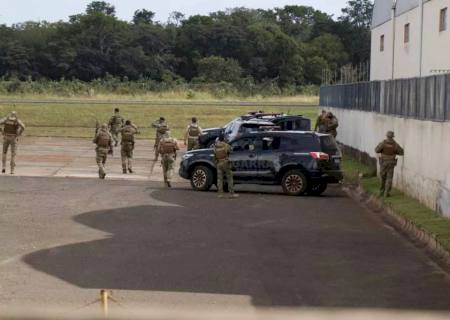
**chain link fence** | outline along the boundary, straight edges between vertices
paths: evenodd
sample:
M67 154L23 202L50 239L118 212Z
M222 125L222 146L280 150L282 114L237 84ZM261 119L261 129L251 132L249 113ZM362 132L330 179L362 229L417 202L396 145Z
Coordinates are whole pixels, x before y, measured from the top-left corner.
M365 111L418 119L422 120L445 121L450 121L450 74L420 78L402 79L395 80L363 82L350 84L346 84L322 86L320 90L320 105L326 107L330 107Z

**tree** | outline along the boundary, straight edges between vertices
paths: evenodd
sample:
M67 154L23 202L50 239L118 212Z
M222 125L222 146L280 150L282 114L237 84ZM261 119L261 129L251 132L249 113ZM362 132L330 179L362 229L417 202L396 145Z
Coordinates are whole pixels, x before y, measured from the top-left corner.
M342 10L343 15L339 19L339 23L336 27L336 32L341 38L350 55L351 63L356 64L370 60L370 30L373 8L373 2L370 0L350 0L347 7Z
M209 57L203 58L198 61L198 74L201 79L206 82L214 83L223 81L233 83L235 83L241 78L242 70L237 61L233 59L225 59L221 57L213 56Z
M155 13L151 11L149 11L145 9L143 9L135 11L133 19L133 23L137 25L140 24L151 24L153 23L153 19L155 15Z
M112 5L106 2L102 1L94 1L89 4L88 5L86 11L87 14L102 14L110 16L114 16L115 14L115 7Z

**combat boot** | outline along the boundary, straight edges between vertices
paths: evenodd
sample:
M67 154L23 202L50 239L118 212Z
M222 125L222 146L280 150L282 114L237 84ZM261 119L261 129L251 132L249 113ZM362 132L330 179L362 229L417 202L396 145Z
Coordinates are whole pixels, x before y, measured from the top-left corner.
M11 168L10 174L13 175L14 175L14 170L15 172L14 168Z
M166 183L168 188L171 188L172 186L170 181L167 181Z
M218 192L218 198L225 198L225 196L224 192Z
M2 169L2 174L5 174L6 172L6 170L4 169Z
M131 175L133 172L134 171L130 168L128 168L128 171Z
M231 192L229 196L230 199L234 199L239 198L239 194L237 194L233 192Z
M125 168L123 168L123 174L127 174L127 169Z

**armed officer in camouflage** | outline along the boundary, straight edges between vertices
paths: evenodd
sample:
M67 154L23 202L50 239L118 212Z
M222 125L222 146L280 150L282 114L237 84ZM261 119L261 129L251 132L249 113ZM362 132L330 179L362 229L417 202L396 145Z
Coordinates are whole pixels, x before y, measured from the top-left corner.
M126 120L124 128L123 126L120 131L121 135L121 155L123 174L128 174L126 172L133 173L132 165L133 153L135 145L135 135L139 133L137 127L132 124L130 120Z
M96 144L96 160L99 170L99 179L105 179L106 175L105 166L107 159L108 154L109 154L113 147L113 138L108 129L108 124L103 124L100 128L95 137L92 143Z
M397 156L403 156L404 152L403 148L394 140L394 132L388 130L387 135L387 139L383 141L376 147L375 152L379 154L380 170L381 181L380 196L385 197L390 197L390 191L391 193L394 171L395 167L397 164Z
M328 112L325 120L326 128L326 133L327 133L331 135L335 138L337 137L337 128L339 127L339 123L337 118L333 113L329 112Z
M217 170L217 182L218 194L219 198L224 198L224 175L226 176L230 198L236 198L240 195L234 194L234 186L233 175L230 161L229 160L229 156L231 152L231 147L226 141L225 143L224 135L220 135L214 147L214 152Z
M114 114L110 119L108 125L109 129L114 141L114 144L117 148L119 140L118 134L119 136L120 131L124 124L124 118L120 115L120 111L119 108L115 108L114 113Z
M6 118L0 119L0 125L3 125L3 142L2 165L2 173L6 173L7 152L9 148L11 149L10 172L12 174L14 174L15 167L16 165L15 160L17 149L18 139L25 129L25 126L22 121L19 120L15 111L13 111Z
M154 161L157 161L159 157L159 147L160 141L162 137L169 129L164 117L160 117L159 120L156 121L152 123L152 127L157 129L156 130L155 141L154 147L155 155Z
M186 133L185 131L184 145L187 146L187 151L189 151L194 150L199 148L199 138L202 134L202 130L200 126L198 125L198 121L196 117L194 117L193 116L191 124L187 127Z
M327 129L327 112L326 110L322 110L321 114L317 118L314 130L320 133L326 133Z
M178 143L176 139L170 136L170 131L166 131L162 136L159 143L158 150L161 155L161 164L163 169L164 181L167 187L171 188L171 183L177 152L179 149Z

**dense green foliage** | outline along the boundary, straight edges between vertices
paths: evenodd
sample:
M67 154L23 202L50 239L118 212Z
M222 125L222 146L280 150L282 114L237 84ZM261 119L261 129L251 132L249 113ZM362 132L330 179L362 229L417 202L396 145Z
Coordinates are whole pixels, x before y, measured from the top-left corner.
M89 81L114 78L123 81L133 81L163 83L218 83L225 82L236 88L258 86L262 84L284 88L290 87L299 88L306 85L320 83L322 70L327 68L332 70L348 64L355 64L368 59L370 46L369 31L370 15L373 7L370 0L351 0L338 19L310 7L298 6L288 6L271 10L253 10L242 8L212 13L207 16L198 15L186 18L180 12L174 12L167 23L154 22L154 13L145 9L137 10L131 22L123 21L115 17L115 7L102 1L95 1L88 5L85 13L71 16L69 21L52 23L44 22L27 22L11 26L0 25L0 76L5 80L12 80L10 90L14 92L15 80L46 80L59 81L63 79Z

